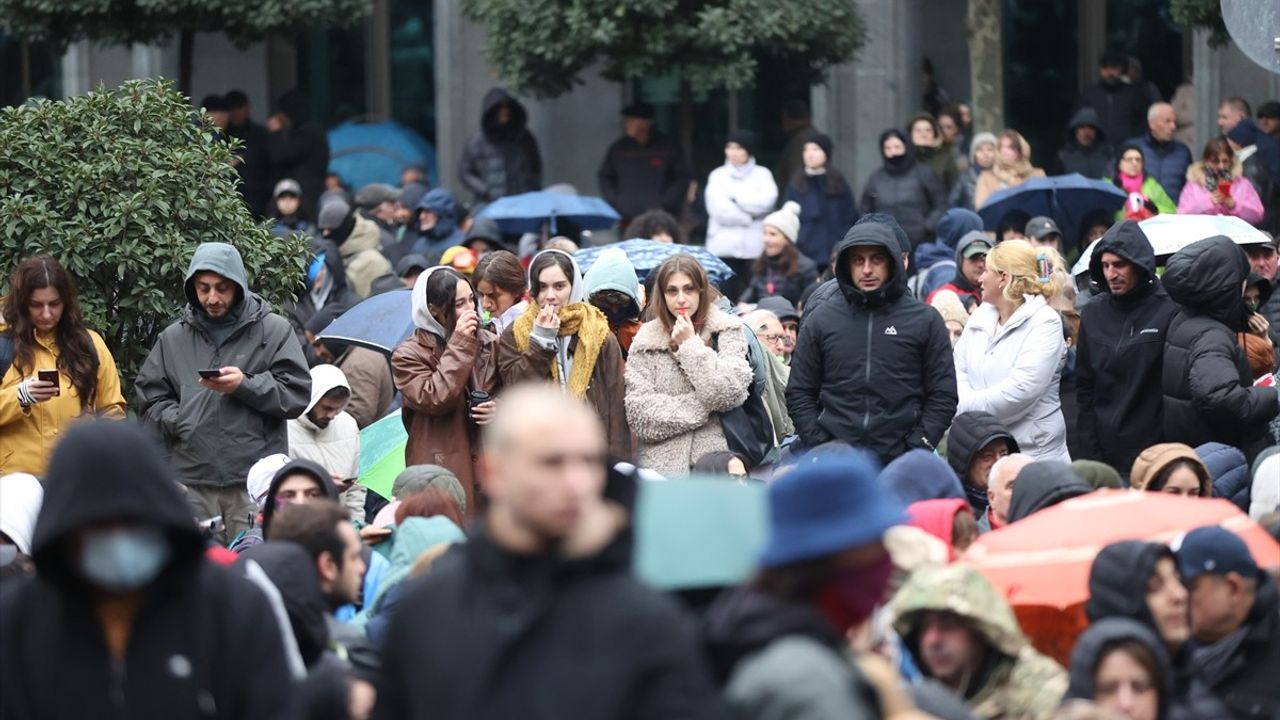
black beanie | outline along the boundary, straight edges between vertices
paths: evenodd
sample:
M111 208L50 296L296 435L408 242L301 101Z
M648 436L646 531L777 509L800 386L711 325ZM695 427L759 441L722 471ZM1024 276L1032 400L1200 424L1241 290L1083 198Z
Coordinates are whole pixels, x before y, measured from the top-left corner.
M755 157L757 148L757 136L753 131L742 129L733 131L729 134L726 143L736 143L745 149L751 157Z
M812 143L821 148L827 157L828 164L832 162L833 144L832 140L827 134L817 133L805 141L806 143Z

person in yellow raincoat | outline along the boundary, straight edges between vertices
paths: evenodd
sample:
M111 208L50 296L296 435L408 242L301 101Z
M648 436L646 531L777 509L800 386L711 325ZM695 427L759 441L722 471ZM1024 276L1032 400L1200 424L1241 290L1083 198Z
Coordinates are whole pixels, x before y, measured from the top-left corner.
M114 359L100 335L85 327L79 306L75 281L67 270L48 255L37 255L19 263L10 279L8 295L3 299L0 326L0 437L0 475L19 472L42 476L57 440L75 420L88 415L124 419L126 407Z

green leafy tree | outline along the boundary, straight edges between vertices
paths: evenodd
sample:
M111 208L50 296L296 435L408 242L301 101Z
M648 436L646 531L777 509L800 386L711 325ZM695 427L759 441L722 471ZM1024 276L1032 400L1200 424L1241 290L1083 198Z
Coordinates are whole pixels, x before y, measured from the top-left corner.
M311 28L351 26L372 12L373 0L167 0L0 0L0 26L8 33L32 42L43 41L59 46L86 39L112 44L146 43L167 44L176 34L180 43L180 89L189 93L192 50L195 32L222 32L241 47L278 33L291 34Z
M1230 39L1222 14L1220 0L1171 0L1170 7L1171 14L1175 22L1188 29L1200 28L1209 31L1209 44L1216 48L1224 47Z
M252 217L237 191L238 176L231 164L234 148L215 136L211 124L165 81L148 78L60 102L42 100L0 111L0 286L0 296L6 292L11 270L20 260L38 253L50 253L76 276L87 324L104 336L128 388L160 331L179 314L184 303L183 276L196 245L208 241L228 242L240 250L255 290L277 306L292 298L301 283L309 244L303 236L277 237Z
M602 60L606 77L618 81L676 72L696 91L718 88L737 89L753 83L757 63L778 60L809 68L811 81L819 80L828 67L851 60L865 41L865 25L853 2L845 0L552 0L463 0L464 14L487 28L486 56L504 78L521 91L541 97L554 97L572 89L584 68Z

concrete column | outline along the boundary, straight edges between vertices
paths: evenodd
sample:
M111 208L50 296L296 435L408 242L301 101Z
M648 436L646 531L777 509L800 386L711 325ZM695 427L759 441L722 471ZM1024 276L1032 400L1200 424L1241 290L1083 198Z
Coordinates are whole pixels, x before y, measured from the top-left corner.
M1004 129L1003 109L1002 0L968 0L968 22L972 97L973 127L978 128Z
M1217 134L1217 108L1222 97L1221 86L1221 51L1211 48L1208 43L1208 31L1201 29L1195 29L1193 37L1193 72L1192 79L1195 97L1195 147L1191 148L1193 156L1198 158L1201 150L1210 138Z
M373 12L366 22L366 74L366 105L368 113L383 118L389 118L391 114L391 95L392 89L390 47L390 13L389 0L375 0Z
M1105 49L1106 39L1106 0L1081 0L1078 6L1078 37L1077 88L1088 88L1097 82L1098 72L1097 67L1098 61Z

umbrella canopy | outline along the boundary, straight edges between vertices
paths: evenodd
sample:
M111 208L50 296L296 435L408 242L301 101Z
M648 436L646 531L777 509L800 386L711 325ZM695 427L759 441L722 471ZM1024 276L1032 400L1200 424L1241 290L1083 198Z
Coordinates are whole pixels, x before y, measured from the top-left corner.
M1020 185L994 192L978 211L987 230L995 230L1003 217L1010 211L1020 210L1032 217L1047 216L1052 218L1063 232L1063 250L1075 243L1079 233L1080 224L1088 213L1097 210L1113 212L1121 208L1127 196L1123 191L1106 181L1088 179L1077 173L1066 175L1032 178Z
M424 167L429 183L434 186L437 182L435 149L427 140L413 130L394 121L376 122L362 122L348 121L328 131L327 137L330 148L329 171L339 174L350 187L357 190L371 183L384 183L398 187L402 171L413 164Z
M1165 493L1122 490L1101 490L1058 504L1005 527L981 536L968 550L963 559L977 568L1003 595L1038 648L1056 657L1068 656L1076 634L1087 625L1082 606L1089 596L1088 579L1094 558L1106 545L1123 540L1144 540L1169 544L1188 530L1216 523L1240 536L1247 543L1256 562L1263 567L1280 565L1280 547L1266 532L1228 500L1184 497Z
M415 327L412 319L411 290L406 288L383 293L370 297L353 306L338 317L317 335L318 339L342 342L367 348L390 355L398 344L413 333Z
M556 218L569 219L584 230L606 229L613 226L620 218L619 214L601 198L546 191L538 191L500 198L489 204L478 214L476 218L494 220L505 234L540 232L543 223L549 223L552 234L556 233Z
M358 483L387 500L392 499L392 488L396 476L405 469L405 449L407 442L407 434L401 416L401 411L397 410L360 431L360 451Z
M1206 215L1158 215L1138 223L1151 243L1155 256L1172 255L1184 247L1202 239L1220 235L1228 237L1236 244L1243 245L1270 243L1270 239L1263 233L1242 219L1232 216Z
M643 239L633 239L618 243L582 249L573 257L584 273L588 270L602 252L607 249L616 248L623 250L635 267L638 278L642 281L668 257L674 254L683 253L693 256L702 266L713 283L719 284L735 275L727 264L701 246L682 245Z
M636 507L634 568L640 578L660 589L681 590L727 586L743 581L756 566L758 554L767 537L767 487L761 483L741 484L720 478L712 479L689 478L676 480L641 482Z

